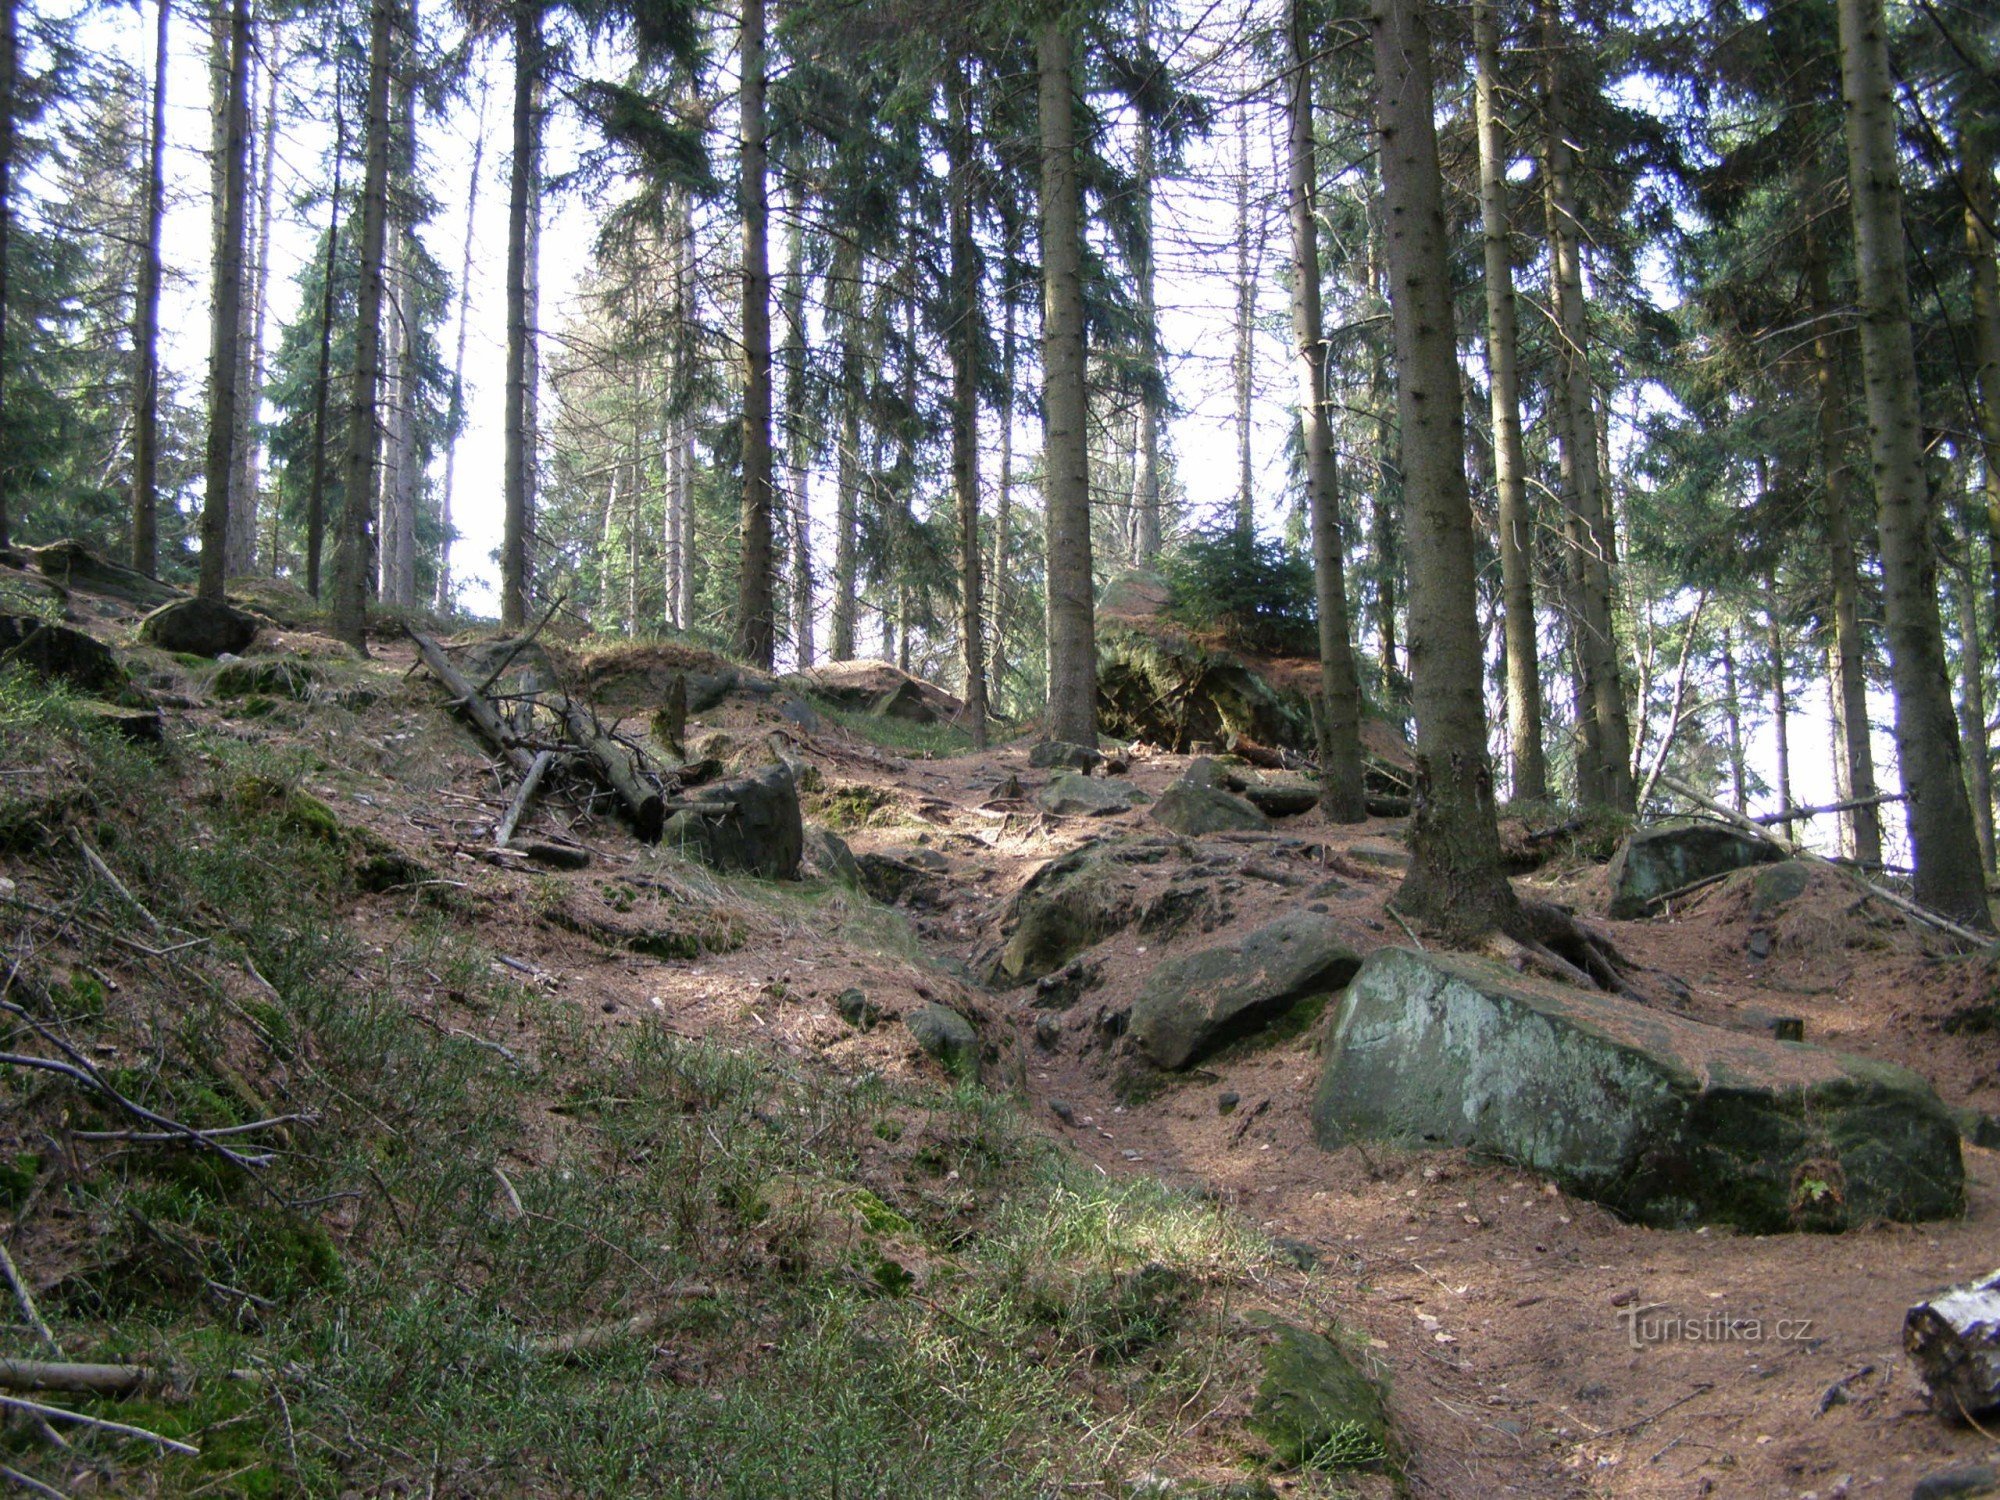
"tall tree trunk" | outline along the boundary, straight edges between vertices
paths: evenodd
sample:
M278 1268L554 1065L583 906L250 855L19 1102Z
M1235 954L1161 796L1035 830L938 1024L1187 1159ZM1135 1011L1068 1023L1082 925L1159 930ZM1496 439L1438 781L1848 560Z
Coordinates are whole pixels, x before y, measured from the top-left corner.
M1945 665L1930 526L1933 511L1923 466L1916 375L1910 326L1896 132L1881 0L1838 0L1851 209L1855 226L1864 380L1879 523L1889 657L1895 694L1898 755L1914 857L1916 898L1946 915L1984 930L1992 926L1962 773Z
M1722 713L1730 724L1730 805L1741 815L1750 810L1744 796L1744 712L1741 699L1736 692L1736 633L1725 625L1722 629Z
M1566 501L1576 517L1575 537L1581 551L1574 558L1582 616L1577 624L1605 805L1618 812L1634 812L1631 741L1613 619L1611 566L1616 550L1603 490L1596 408L1589 363L1582 269L1582 234L1577 212L1564 71L1565 43L1557 0L1540 0L1546 71L1544 175L1552 299L1556 312L1559 357L1555 389L1561 472Z
M9 450L6 373L13 197L13 160L15 155L18 63L18 0L0 0L0 548L11 544L9 500L13 482Z
M159 318L162 275L162 230L164 214L164 170L171 0L157 0L154 66L151 96L145 200L145 239L136 294L133 496L131 565L149 576L156 575L158 559L157 519L158 507Z
M1961 192L1965 201L1964 230L1970 273L1982 474L1995 640L2000 642L2000 265L1996 265L1995 225L2000 212L1994 189L1994 129L1969 118L1961 124L1959 138Z
M1038 43L1041 190L1040 206L1044 293L1044 448L1048 664L1046 733L1055 740L1096 746L1096 654L1094 628L1094 584L1091 551L1086 333L1083 319L1081 201L1075 161L1073 39L1064 22L1054 18L1040 25Z
M1262 236L1253 234L1251 223L1250 120L1246 110L1238 135L1237 197L1235 342L1232 363L1238 455L1238 488L1235 511L1236 528L1247 537L1254 532L1253 392L1256 273L1252 263L1254 240L1257 258L1261 262Z
M836 459L836 501L834 551L834 597L832 605L830 656L837 661L852 660L856 651L856 624L859 605L856 536L862 481L862 415L868 371L864 351L866 306L861 284L861 257L857 242L844 235L836 241L831 290L843 309L840 331L840 429Z
M1837 689L1841 708L1841 768L1848 788L1840 800L1867 800L1876 794L1865 676L1867 644L1860 623L1858 569L1854 546L1849 472L1840 437L1846 387L1844 360L1835 340L1835 312L1828 287L1827 253L1822 232L1817 224L1807 227L1807 279L1814 320L1813 358L1818 405L1816 439L1824 489ZM1843 816L1852 833L1854 858L1870 866L1881 864L1880 814L1876 806L1863 806Z
M1156 167L1154 129L1150 116L1141 108L1137 122L1133 186L1135 234L1132 269L1138 305L1140 360L1134 488L1135 552L1141 566L1151 566L1159 554L1162 541L1161 490L1159 468L1159 435L1164 386L1155 295L1153 196ZM1152 22L1151 0L1136 0L1136 39L1143 55L1150 46Z
M394 403L384 443L394 455L383 484L380 591L385 601L404 609L416 604L416 511L422 476L417 415L416 308L415 260L418 249L406 205L414 199L416 189L415 90L415 54L418 15L415 0L408 0L392 89L393 174L400 189L394 196L391 255L393 268L387 305L394 374L388 385Z
M1488 759L1471 509L1464 468L1464 436L1435 128L1429 32L1417 0L1374 0L1372 19L1389 266L1403 444L1412 698L1417 727L1411 869L1397 896L1398 905L1409 915L1458 939L1516 922L1519 911L1500 864L1491 766Z
M224 598L235 471L236 413L239 382L240 305L242 300L247 156L249 133L248 69L250 49L248 0L234 0L229 9L225 147L221 225L216 250L211 328L209 426L206 454L206 484L200 530L202 543L199 595L207 600Z
M1542 742L1542 705L1534 595L1533 520L1527 497L1519 395L1518 346L1505 140L1497 106L1500 30L1494 0L1474 0L1472 11L1476 54L1475 107L1478 137L1487 319L1486 342L1498 518L1498 546L1501 564L1511 785L1515 800L1540 801L1549 794Z
M324 258L315 385L312 453L307 508L307 589L316 600L320 597L325 524L325 485L328 462L327 416L331 398L333 317L335 309L335 273L340 232L340 210L346 146L345 113L337 90L334 102L333 186L329 199L329 220Z
M238 557L241 571L249 574L257 568L257 515L263 488L262 445L259 422L267 376L267 313L270 273L275 175L279 77L277 62L278 34L275 23L271 29L271 57L264 69L265 94L257 153L257 217L254 283L244 319L248 344L243 404L238 414L240 435L239 460L246 532ZM274 544L265 569L275 576L278 560Z
M682 630L693 629L694 591L694 485L695 475L694 426L691 411L694 370L694 344L689 331L695 304L695 255L691 197L683 190L674 195L674 325L677 331L674 362L673 427L677 463L673 499L676 521L675 624Z
M375 502L376 530L374 593L381 603L397 606L394 567L401 521L397 506L407 427L403 417L403 401L406 322L401 314L405 241L397 220L401 196L394 158L397 153L397 86L392 82L391 100L392 164L391 221L385 231L381 401L385 412L378 433L378 487Z
M396 16L395 0L372 0L359 255L360 276L354 328L355 362L350 391L342 501L333 562L331 634L365 653L365 617L368 568L368 513L374 492L380 376L380 343L390 146L389 85Z
M440 497L440 537L434 607L441 616L452 609L454 584L451 567L451 545L454 539L453 520L457 452L465 415L464 380L476 214L483 163L489 87L488 75L481 71L476 122L470 170L460 277L457 286L456 341L450 389L444 475Z
M768 266L765 96L766 44L765 0L742 0L740 56L741 73L739 210L742 222L742 288L743 374L741 544L734 643L738 654L754 665L770 668L775 646L771 414L770 275Z
M1002 293L1001 398L999 414L997 490L993 529L991 686L996 701L1006 682L1010 554L1010 531L1012 524L1012 446L1014 415L1014 387L1017 359L1017 309L1012 286L1006 285ZM1009 220L1003 245L1004 274L1010 275L1017 257L1014 224Z
M537 115L542 44L540 10L537 0L514 0L514 85L506 292L507 343L506 354L503 470L503 525L500 602L503 629L518 630L525 626L530 583L528 542L533 523L534 434L531 413L535 363L529 309L531 223L538 201L540 125Z
M971 195L973 128L970 116L972 86L967 63L961 58L952 67L947 145L950 255L952 376L951 411L952 472L959 522L960 629L965 711L975 750L986 748L988 707L979 511L980 506L978 353L982 340L981 266L974 237Z
M784 385L784 444L791 593L790 623L796 668L802 671L812 665L814 655L812 583L808 486L813 457L805 404L804 381L806 367L804 229L805 197L802 181L794 190L786 233L786 265L782 297L785 334L783 349Z
M1337 822L1363 822L1367 816L1359 736L1360 696L1350 636L1345 587L1338 484L1329 405L1326 344L1323 335L1316 222L1317 182L1312 97L1312 41L1304 0L1290 0L1290 37L1288 192L1292 247L1292 322L1300 380L1319 636L1322 758L1319 799L1328 817Z
M1980 590L1975 582L1969 525L1963 546L1951 565L1953 593L1960 634L1959 727L1967 790L1983 871L1989 876L1994 870L1994 826L1990 754L1988 747L1984 652L1979 620Z
M1789 841L1793 836L1793 825L1790 814L1795 802L1792 791L1790 743L1790 706L1787 664L1788 648L1778 611L1776 578L1766 579L1767 646L1771 664L1772 717L1775 745L1775 765L1782 834Z
M1836 802L1846 803L1855 799L1846 752L1848 732L1845 704L1843 700L1838 645L1833 631L1824 631L1831 760ZM1851 860L1858 858L1853 809L1836 814L1840 854Z

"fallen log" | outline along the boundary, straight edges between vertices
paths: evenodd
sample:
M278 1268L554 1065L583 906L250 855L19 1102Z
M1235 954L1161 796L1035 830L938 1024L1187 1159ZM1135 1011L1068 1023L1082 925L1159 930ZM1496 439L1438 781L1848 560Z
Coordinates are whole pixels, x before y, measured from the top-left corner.
M1949 1421L1970 1421L2000 1408L2000 1270L1981 1281L1952 1287L1909 1308L1904 1327L1904 1349L1931 1391L1937 1414Z
M553 751L543 750L537 753L518 786L514 798L495 835L496 847L507 848L537 789L556 758Z
M566 698L559 711L572 742L585 753L622 803L642 840L656 844L661 836L666 817L662 793L641 774L637 753L605 733L589 712Z
M534 757L520 745L514 733L505 725L493 704L460 673L437 642L411 627L408 632L425 664L454 697L456 704L472 722L477 730L520 776L526 777L533 767Z
M1725 821L1777 847L1791 858L1833 867L1835 863L1782 837L1749 818L1667 776L1660 776L1659 783ZM1994 943L1994 934L1978 932L1893 891L1852 873L1850 866L1849 875L1872 895L1921 922L1962 941L1983 947Z

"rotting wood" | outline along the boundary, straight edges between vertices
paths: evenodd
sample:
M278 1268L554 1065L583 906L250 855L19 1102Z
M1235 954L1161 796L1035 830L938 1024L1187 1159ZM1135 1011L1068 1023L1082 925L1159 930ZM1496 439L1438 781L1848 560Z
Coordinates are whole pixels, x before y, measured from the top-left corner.
M543 749L537 753L519 784L512 802L496 832L494 842L497 847L507 848L537 789L556 759L555 752Z
M520 745L514 733L504 725L496 709L458 670L435 640L412 628L407 632L417 646L424 663L454 697L456 704L474 724L483 737L503 756L518 775L525 777L533 766L533 755Z
M590 713L569 699L563 701L560 714L573 742L586 753L623 804L640 838L649 843L657 843L662 835L665 820L664 801L661 792L642 775L639 754L605 733Z
M1962 941L1981 947L1991 945L1993 938L1962 925L1908 898L1853 873L1852 866L1841 866L1774 833L1757 822L1696 791L1673 778L1662 776L1659 783L1726 822L1770 843L1792 858L1832 868L1839 868L1872 895L1921 922Z

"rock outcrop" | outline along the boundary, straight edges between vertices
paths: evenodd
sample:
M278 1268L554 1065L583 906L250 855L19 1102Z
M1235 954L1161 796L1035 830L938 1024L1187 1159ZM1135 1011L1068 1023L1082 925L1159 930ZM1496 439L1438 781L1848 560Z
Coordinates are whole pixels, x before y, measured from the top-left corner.
M259 625L258 618L223 601L196 597L173 600L148 613L139 624L140 639L170 652L213 658L227 653L240 655L256 636Z
M1695 822L1667 824L1635 830L1614 855L1608 870L1612 891L1607 914L1615 919L1631 919L1651 914L1662 897L1695 883L1753 865L1778 861L1786 857L1776 846L1720 824Z
M796 878L804 849L804 832L795 780L790 767L779 762L733 780L714 783L688 795L700 800L693 809L673 812L665 824L661 842L688 851L716 870L751 874L772 879Z
M1176 1070L1190 1066L1229 1042L1277 1021L1306 1001L1332 994L1348 983L1362 963L1331 917L1302 912L1284 917L1233 942L1163 962L1148 977L1131 1009L1128 1031L1139 1051L1157 1066Z
M1841 1228L1873 1219L1924 1220L1956 1215L1963 1207L1964 1179L1956 1123L1926 1082L1901 1068L1806 1045L1704 1025L1621 999L1534 981L1478 960L1386 948L1371 955L1350 985L1331 1030L1313 1110L1315 1136L1329 1150L1354 1139L1382 1139L1408 1146L1468 1147L1536 1170L1634 1220L1663 1228L1722 1222L1750 1232Z

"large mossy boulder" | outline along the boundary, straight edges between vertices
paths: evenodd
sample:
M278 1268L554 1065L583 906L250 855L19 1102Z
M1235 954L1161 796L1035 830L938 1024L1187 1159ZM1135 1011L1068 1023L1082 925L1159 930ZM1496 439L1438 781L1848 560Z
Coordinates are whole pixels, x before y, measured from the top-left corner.
M1332 1338L1267 1317L1263 1322L1262 1372L1247 1424L1252 1432L1270 1446L1274 1459L1285 1467L1322 1469L1378 1466L1391 1456L1391 1436L1382 1390L1378 1382Z
M1534 1169L1638 1222L1669 1228L1715 1222L1758 1233L1842 1228L1877 1218L1912 1221L1952 1217L1963 1208L1964 1180L1956 1123L1928 1085L1908 1070L1815 1046L1713 1027L1617 998L1535 981L1479 960L1385 948L1371 955L1349 986L1333 1026L1312 1113L1316 1139L1329 1150L1356 1139L1380 1139L1412 1147L1466 1147Z
M0 663L17 664L45 679L62 681L84 693L117 695L129 685L127 675L107 646L86 633L30 615L0 614Z
M1330 917L1301 911L1254 930L1234 942L1163 962L1149 975L1131 1009L1128 1030L1140 1052L1161 1068L1181 1069L1201 1060L1227 1043L1278 1021L1306 1002L1330 995L1349 983L1362 961Z
M1110 620L1098 632L1098 720L1103 733L1185 754L1196 742L1231 743L1241 734L1261 744L1306 749L1313 743L1310 712L1300 695L1281 692L1236 654L1206 647L1185 634L1157 622L1141 625Z
M139 637L147 643L170 652L212 658L227 654L241 654L255 637L260 624L256 617L221 600L194 597L177 599L149 612L139 623Z
M1038 868L1012 899L1001 921L1005 940L990 977L1002 987L1029 983L1062 968L1071 958L1132 922L1138 914L1138 883L1117 849L1085 845Z
M1184 778L1170 785L1149 811L1154 819L1173 832L1189 837L1232 831L1256 831L1270 828L1270 818L1251 802L1218 786L1206 785Z
M183 591L137 570L101 557L76 540L62 539L37 548L22 549L42 575L61 587L117 598L134 605L150 607L184 597Z
M795 779L788 765L776 762L753 773L704 787L689 796L700 799L694 809L672 813L665 824L661 841L691 853L718 871L750 874L770 879L792 879L798 875L804 848L804 831Z
M1755 865L1783 860L1784 855L1775 845L1717 823L1692 822L1667 824L1634 830L1613 856L1608 870L1612 893L1606 913L1614 919L1632 919L1650 914L1663 897L1695 883Z

